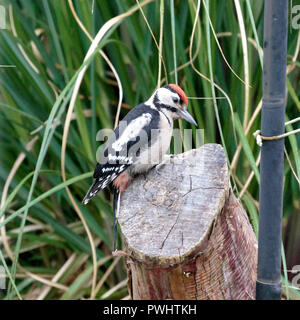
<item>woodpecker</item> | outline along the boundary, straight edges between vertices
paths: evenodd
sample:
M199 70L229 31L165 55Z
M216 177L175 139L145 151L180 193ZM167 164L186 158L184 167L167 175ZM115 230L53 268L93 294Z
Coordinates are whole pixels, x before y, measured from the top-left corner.
M136 106L126 115L109 139L100 157L95 169L93 176L95 180L83 200L83 204L87 204L98 192L112 182L117 194L124 192L135 175L146 172L153 167L160 164L163 160L166 153L169 148L173 130L173 120L181 118L197 126L196 122L187 110L188 101L185 93L177 84L170 84L157 89L147 101Z

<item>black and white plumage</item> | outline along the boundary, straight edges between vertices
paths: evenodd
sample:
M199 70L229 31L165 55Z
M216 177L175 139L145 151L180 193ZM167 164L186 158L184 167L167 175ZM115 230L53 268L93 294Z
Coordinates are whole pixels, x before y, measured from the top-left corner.
M156 90L150 98L145 102L138 105L129 112L120 123L108 141L106 147L101 155L94 172L94 182L83 199L83 203L86 204L102 189L112 182L114 186L120 193L124 192L133 177L137 174L147 171L154 166L160 163L168 149L170 144L173 128L173 119L182 118L196 125L195 121L190 114L186 111L188 102L185 94L181 88L174 84L170 84Z

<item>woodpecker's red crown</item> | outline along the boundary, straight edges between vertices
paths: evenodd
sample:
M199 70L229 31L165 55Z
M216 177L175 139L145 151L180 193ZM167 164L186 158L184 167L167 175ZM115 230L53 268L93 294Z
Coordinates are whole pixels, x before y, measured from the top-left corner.
M188 105L188 101L187 97L185 93L178 85L174 84L169 84L169 88L170 87L177 92L183 102L187 105Z

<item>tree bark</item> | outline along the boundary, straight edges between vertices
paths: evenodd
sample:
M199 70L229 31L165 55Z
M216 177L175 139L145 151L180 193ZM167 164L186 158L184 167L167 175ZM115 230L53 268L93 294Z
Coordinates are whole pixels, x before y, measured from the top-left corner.
M164 166L159 170L159 175L153 169L145 176L138 176L121 197L120 210L118 219L122 234L126 263L129 279L128 287L132 299L255 299L257 251L257 241L246 213L231 190L228 170L224 150L219 144L206 144L199 148L175 156L171 163Z

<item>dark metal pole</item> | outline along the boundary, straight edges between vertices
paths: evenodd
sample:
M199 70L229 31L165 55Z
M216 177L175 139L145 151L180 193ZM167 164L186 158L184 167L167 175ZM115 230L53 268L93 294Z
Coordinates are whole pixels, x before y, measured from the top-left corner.
M264 140L261 152L260 179L259 241L258 246L258 270L256 288L256 300L279 300L281 297L281 255L282 221L283 182L284 160L284 139L269 141ZM287 42L288 20L288 0L265 0L264 13L264 53L263 76L263 103L262 108L261 131L262 136L276 136L284 133L285 108L286 100L286 62Z

